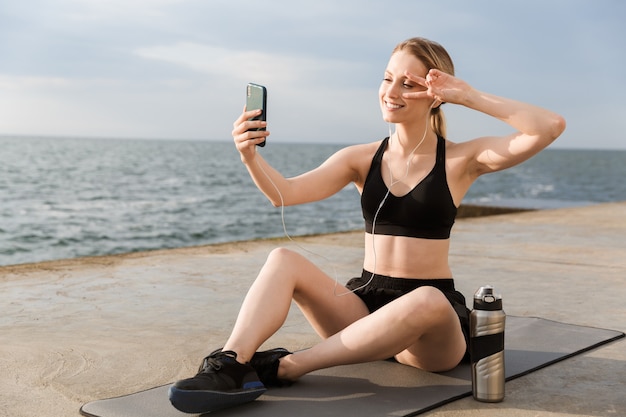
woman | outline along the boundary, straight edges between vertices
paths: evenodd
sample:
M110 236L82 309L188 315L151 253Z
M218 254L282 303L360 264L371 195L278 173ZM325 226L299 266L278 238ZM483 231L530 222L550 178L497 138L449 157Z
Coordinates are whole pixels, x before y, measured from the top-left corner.
M434 372L444 371L455 367L466 356L468 340L468 313L463 296L455 290L448 259L450 231L459 205L470 186L480 175L505 169L523 162L546 147L560 135L565 127L564 119L551 111L479 91L454 76L453 64L447 52L437 43L421 38L414 38L401 43L393 51L378 92L383 119L396 127L395 133L382 141L351 146L338 151L316 169L293 178L284 178L257 153L255 145L265 140L270 131L250 130L266 126L266 122L248 120L259 111L244 111L234 123L233 137L242 160L257 186L275 206L301 204L321 200L336 193L352 182L359 189L366 226L363 274L343 287L301 255L283 248L273 250L245 298L233 331L225 345L205 358L196 377L176 382L170 391L170 400L179 410L198 413L253 400L269 386L285 385L312 371L333 366L378 360L393 357L400 363ZM443 103L462 105L501 120L510 125L516 132L504 137L483 137L460 143L445 140L445 123L441 109ZM293 353L281 348L255 354L256 349L280 328L286 318L292 298L323 340L309 349Z

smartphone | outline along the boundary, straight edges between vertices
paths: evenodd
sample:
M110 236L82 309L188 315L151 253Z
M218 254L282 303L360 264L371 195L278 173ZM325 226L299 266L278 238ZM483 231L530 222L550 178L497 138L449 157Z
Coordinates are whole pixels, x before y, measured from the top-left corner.
M246 111L260 109L263 111L260 115L248 120L259 120L266 121L267 91L264 86L252 83L247 84L247 90L246 94L247 98L246 103ZM261 147L265 146L266 141L262 141L264 142L256 145ZM255 128L254 130L267 130L264 128Z

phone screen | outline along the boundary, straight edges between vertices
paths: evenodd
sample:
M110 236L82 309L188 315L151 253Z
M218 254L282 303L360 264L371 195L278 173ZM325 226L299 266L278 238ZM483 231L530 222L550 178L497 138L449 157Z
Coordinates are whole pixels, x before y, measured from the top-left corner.
M251 110L261 109L262 113L258 116L248 120L259 120L266 121L267 91L265 87L254 83L250 83L247 85L246 100L246 110L250 111ZM259 146L265 146L265 141L257 145ZM256 128L252 130L265 130L265 128Z

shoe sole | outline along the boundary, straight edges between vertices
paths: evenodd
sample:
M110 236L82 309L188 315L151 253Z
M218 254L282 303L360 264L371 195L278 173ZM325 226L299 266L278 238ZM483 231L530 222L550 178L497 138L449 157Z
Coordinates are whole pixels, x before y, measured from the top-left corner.
M219 391L197 390L181 390L171 385L168 392L170 401L174 407L180 411L187 413L196 414L207 413L222 409L239 405L253 401L267 390L264 386L229 392Z

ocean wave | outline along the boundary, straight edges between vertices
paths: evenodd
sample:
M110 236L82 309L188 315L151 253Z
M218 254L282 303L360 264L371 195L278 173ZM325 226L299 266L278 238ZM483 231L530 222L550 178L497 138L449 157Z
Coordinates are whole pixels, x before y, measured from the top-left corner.
M281 210L273 207L255 187L232 144L228 142L19 138L0 138L3 151L0 155L0 265L85 256L101 255L283 236ZM523 164L506 171L481 177L470 190L464 201L470 203L513 206L524 208L550 208L610 201L626 201L626 152L577 151L549 149ZM358 193L351 184L326 201L284 209L288 233L293 236L360 229L363 224ZM342 145L286 144L273 143L264 150L264 157L287 177L317 166Z

